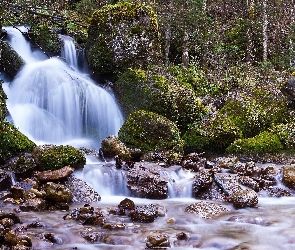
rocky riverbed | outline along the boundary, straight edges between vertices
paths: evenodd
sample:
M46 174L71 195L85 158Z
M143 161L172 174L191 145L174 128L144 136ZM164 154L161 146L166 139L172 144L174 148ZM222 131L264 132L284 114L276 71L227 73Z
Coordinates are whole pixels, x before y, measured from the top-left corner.
M0 241L5 249L143 249L147 248L210 249L291 249L295 246L294 231L295 218L293 218L295 201L293 188L295 167L290 159L282 164L248 161L243 162L234 157L218 157L209 159L201 154L191 154L184 159L181 166L166 166L162 163L140 162L132 163L123 161L121 167L115 162L89 161L83 169L74 171L69 166L55 171L34 172L29 178L17 177L9 182L13 172L6 170L1 171L1 186ZM104 182L95 177L95 171L100 171L108 182L112 179L113 190L107 194L104 190ZM182 193L187 184L191 185L191 194ZM184 171L190 175L183 175ZM123 191L123 186L128 191ZM175 198L171 198L173 193Z

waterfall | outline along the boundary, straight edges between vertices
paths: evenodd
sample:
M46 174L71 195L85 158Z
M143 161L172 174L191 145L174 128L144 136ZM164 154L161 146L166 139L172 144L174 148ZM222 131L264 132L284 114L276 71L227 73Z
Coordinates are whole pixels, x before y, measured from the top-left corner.
M112 94L104 88L98 86L86 75L73 69L77 62L77 58L67 63L57 58L44 59L43 53L39 51L32 52L29 44L18 30L8 27L7 30L10 44L23 58L26 64L11 83L5 87L6 93L8 97L7 104L11 119L16 127L31 139L37 143L69 144L75 146L83 146L96 149L99 148L101 141L107 136L112 134L116 135L123 122L123 118L119 108ZM68 54L76 54L71 51L64 50L64 56L68 59ZM69 46L67 41L64 46ZM71 68L68 64L73 64Z
M67 62L74 70L78 71L78 62L77 53L74 41L75 40L71 37L63 35L59 35L59 37L63 42L63 46L61 56L64 57Z

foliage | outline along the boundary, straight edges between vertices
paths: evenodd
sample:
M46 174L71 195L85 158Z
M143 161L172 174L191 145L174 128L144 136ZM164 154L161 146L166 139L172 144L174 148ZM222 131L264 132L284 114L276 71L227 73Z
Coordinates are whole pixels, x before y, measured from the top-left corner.
M173 77L167 72L156 68L146 71L139 69L129 69L121 75L114 85L114 91L124 111L127 115L135 110L142 109L157 113L166 117L177 124L182 132L186 130L188 124L190 124L200 119L207 111L201 102L199 98L197 98L193 90L182 85Z
M20 132L14 126L9 123L4 121L0 121L0 161L3 161L8 159L20 153L25 152L32 152L33 148L36 146L35 143L30 140L24 135Z
M39 171L48 170L56 170L66 166L70 166L76 169L81 168L86 164L86 159L84 155L78 150L71 146L67 146L59 145L61 146L49 145L45 145L43 146L39 146L35 148L33 152L33 156L38 167Z
M172 150L178 153L182 152L183 148L183 142L181 138L180 133L176 125L172 122L166 118L162 116L155 113L149 112L142 110L138 110L129 115L119 131L118 136L121 141L126 144L127 147L132 148L140 148L143 152L158 151L163 151Z
M280 124L276 126L271 128L270 131L278 136L282 144L286 150L290 150L295 149L295 123L294 121L286 124Z
M283 148L284 148L282 144L278 135L267 131L264 131L252 138L243 139L239 139L237 140L229 146L226 150L227 153L235 154L248 155L255 155L253 156L262 155L268 153L278 153L282 152Z
M208 150L212 152L217 151L222 152L233 142L237 139L241 138L242 134L238 127L234 125L234 123L224 115L216 115L210 118L210 116L206 119L191 126L183 136L184 144L184 150L187 152L201 152L205 150Z
M61 45L57 32L51 29L46 25L40 24L42 25L37 25L30 28L29 34L32 39L44 50L54 55L59 55L61 51Z

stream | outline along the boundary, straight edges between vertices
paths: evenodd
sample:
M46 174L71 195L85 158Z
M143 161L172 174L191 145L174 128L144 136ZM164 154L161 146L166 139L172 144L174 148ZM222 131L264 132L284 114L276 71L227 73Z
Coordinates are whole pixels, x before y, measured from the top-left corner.
M169 235L170 248L183 249L245 249L262 250L283 249L287 250L295 249L295 197L284 197L280 198L260 197L257 207L253 208L236 209L229 203L223 204L229 209L221 215L210 219L201 218L197 215L185 212L185 208L189 205L201 201L192 198L192 173L184 170L176 171L171 170L164 171L160 174L172 180L169 184L169 198L164 200L153 200L131 197L126 185L124 173L120 170L109 168L106 163L96 159L87 158L87 163L83 170L74 172L75 177L84 180L101 195L101 201L90 205L94 207L99 207L111 222L125 224L125 230L110 230L92 226L85 226L74 220L62 220L68 211L28 212L17 213L24 226L37 221L42 222L43 227L28 230L27 234L32 236L33 249L146 249L146 237L152 231L164 232ZM19 31L11 27L4 27L8 34L7 40L11 45L22 57L26 64L13 81L5 80L3 87L8 97L7 104L10 115L7 119L15 125L23 133L37 144L43 144L47 143L69 145L94 149L99 149L101 141L108 135L116 135L124 120L120 110L111 91L100 86L89 77L86 70L85 64L79 64L75 45L72 39L66 36L59 37L64 41L64 48L60 58L55 57L49 59L40 51L32 51L30 44ZM142 223L132 222L128 216L109 215L109 211L117 207L120 201L129 197L136 205L157 204L164 208L166 212L152 223ZM87 242L80 234L85 231L102 235L107 234L103 241ZM57 240L55 244L38 240L38 236L47 232L55 234ZM5 212L14 212L16 207L0 200L0 208ZM81 204L71 204L70 210L84 206ZM186 239L178 239L181 233L186 235ZM25 31L25 27L20 28Z

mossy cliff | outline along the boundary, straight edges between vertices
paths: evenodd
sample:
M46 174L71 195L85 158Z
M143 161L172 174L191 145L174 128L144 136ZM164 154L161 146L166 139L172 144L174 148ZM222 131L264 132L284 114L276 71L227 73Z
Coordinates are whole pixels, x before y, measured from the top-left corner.
M4 119L6 116L8 111L7 110L6 101L7 97L2 87L2 83L3 83L0 79L0 121L4 120Z
M158 29L157 16L151 8L145 5L137 3L131 3L127 1L121 1L113 5L106 5L99 10L94 12L88 34L88 39L86 47L86 53L90 67L96 74L111 74L121 72L130 67L138 66L145 67L149 64L157 61L159 56Z

